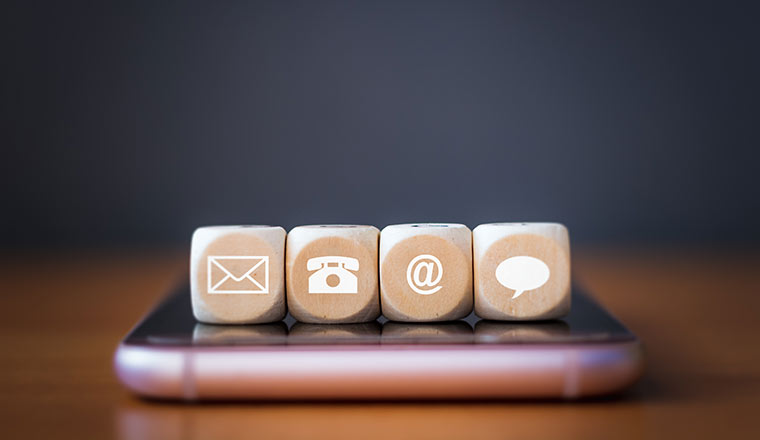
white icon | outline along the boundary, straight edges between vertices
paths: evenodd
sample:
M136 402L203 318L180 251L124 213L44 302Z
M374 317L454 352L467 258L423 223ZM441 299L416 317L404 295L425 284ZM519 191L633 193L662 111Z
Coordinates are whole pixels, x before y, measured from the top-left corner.
M268 294L269 274L269 256L209 256L207 260L208 280L208 294Z
M356 294L358 291L358 281L357 276L350 272L359 270L359 263L357 259L349 257L331 256L310 258L307 262L307 270L310 271L318 270L308 278L308 289L310 294ZM331 284L329 280L336 280Z
M429 295L435 293L443 287L437 284L442 280L443 270L440 260L433 255L423 254L412 259L407 268L406 277L410 288L417 293L423 295ZM424 268L424 280L422 277Z
M550 276L550 272L549 268L542 260L528 256L515 256L502 261L497 267L495 273L498 282L509 289L516 290L511 299L517 298L526 291L536 289L544 285L548 280Z

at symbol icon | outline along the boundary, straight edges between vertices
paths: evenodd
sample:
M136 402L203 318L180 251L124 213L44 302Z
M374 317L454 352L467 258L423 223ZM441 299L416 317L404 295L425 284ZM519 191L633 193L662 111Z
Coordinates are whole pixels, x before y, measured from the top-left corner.
M407 268L406 277L410 288L417 293L423 295L429 295L435 293L443 287L437 284L442 280L443 269L440 260L435 256L427 254L422 254L412 259Z

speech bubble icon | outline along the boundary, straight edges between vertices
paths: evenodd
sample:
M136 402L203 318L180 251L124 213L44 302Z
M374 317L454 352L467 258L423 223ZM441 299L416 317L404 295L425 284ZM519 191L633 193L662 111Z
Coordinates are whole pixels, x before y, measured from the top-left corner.
M518 297L525 291L536 289L544 285L548 280L550 276L550 272L549 268L542 260L528 256L515 256L502 261L496 268L495 275L498 282L504 286L515 291L512 300Z

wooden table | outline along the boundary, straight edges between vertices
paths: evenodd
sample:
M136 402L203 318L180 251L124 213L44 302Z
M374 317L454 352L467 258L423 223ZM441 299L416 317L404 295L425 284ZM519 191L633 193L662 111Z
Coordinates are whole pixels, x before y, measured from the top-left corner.
M0 257L0 309L4 315L0 327L0 438L151 438L324 437L352 439L366 437L402 438L483 437L552 438L561 436L582 438L721 437L760 438L760 259L760 252L687 249L596 250L575 251L574 277L586 286L644 341L648 364L644 379L623 396L579 402L526 402L266 403L189 405L140 401L119 386L112 371L112 354L119 340L168 288L185 275L187 256L182 253L144 251L35 254Z

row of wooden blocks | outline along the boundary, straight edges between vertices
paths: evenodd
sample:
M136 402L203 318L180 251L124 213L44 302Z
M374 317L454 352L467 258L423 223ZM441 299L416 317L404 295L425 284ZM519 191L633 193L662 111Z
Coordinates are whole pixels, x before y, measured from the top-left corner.
M471 231L465 224L392 224L381 231L371 225L316 225L295 227L288 234L279 226L213 226L196 229L192 241L190 277L193 312L197 320L207 323L246 324L280 321L289 311L296 320L308 323L356 323L373 321L382 314L390 320L408 322L450 321L464 317L474 311L481 318L512 321L539 320L558 318L568 313L570 308L570 256L568 232L563 225L555 223L493 223L480 225Z

